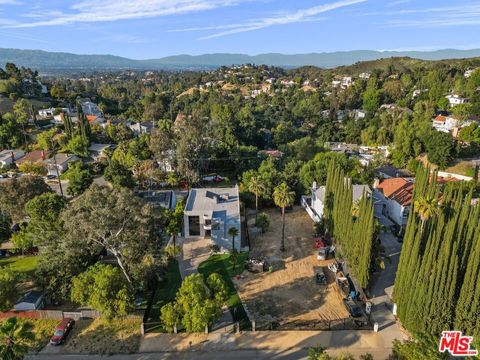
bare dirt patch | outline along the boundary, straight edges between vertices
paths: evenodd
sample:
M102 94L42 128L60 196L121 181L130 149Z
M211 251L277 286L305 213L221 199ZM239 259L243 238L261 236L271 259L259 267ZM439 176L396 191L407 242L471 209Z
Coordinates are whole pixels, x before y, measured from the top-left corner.
M281 215L279 210L273 209L266 211L271 220L270 230L251 239L252 248L250 253L251 257L265 257L269 263L273 264L275 270L271 273L254 274L247 272L243 272L243 278L235 281L240 297L247 307L250 314L259 326L264 326L269 323L275 323L280 326L290 323L326 322L348 318L348 313L343 305L342 296L335 285L333 275L329 276L329 285L316 285L314 267L325 267L333 260L321 261L317 260L313 244L313 222L301 207L295 207L293 211L286 213L285 240L286 250L283 254L280 250L281 236Z

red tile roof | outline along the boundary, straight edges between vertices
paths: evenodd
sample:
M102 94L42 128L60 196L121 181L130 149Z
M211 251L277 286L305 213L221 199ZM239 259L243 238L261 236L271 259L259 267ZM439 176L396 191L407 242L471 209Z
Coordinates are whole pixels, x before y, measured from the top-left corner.
M35 150L27 154L22 158L16 161L16 164L20 164L28 161L33 163L47 159L49 157L49 153L42 150Z
M403 206L407 206L411 203L414 184L403 178L392 178L381 181L380 183L376 188L382 191L385 197L386 197L397 202Z
M446 117L442 115L438 115L438 116L434 118L434 121L440 122L444 123L446 121Z

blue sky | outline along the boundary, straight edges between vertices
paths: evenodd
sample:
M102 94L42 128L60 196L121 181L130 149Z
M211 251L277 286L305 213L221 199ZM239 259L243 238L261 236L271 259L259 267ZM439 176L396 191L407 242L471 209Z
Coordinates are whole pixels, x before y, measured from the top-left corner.
M480 0L462 0L208 0L0 0L0 47L72 52L80 54L112 54L138 59L154 58L178 54L197 54L221 52L255 54L268 52L293 53L324 52L365 49L378 50L431 50L443 48L456 48L461 49L480 48Z

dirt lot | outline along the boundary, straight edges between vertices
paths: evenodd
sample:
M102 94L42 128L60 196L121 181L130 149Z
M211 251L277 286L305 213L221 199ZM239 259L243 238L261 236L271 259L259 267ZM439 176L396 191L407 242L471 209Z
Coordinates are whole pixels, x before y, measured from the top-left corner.
M97 319L93 320L77 320L72 331L68 336L65 344L58 346L47 345L41 352L43 354L101 354L132 353L138 351L141 337L140 332L140 327L141 319L116 319L112 320Z
M279 210L273 209L267 212L271 220L270 230L266 233L251 237L252 248L250 253L251 257L263 257L273 264L275 271L268 273L254 274L244 271L242 279L236 281L240 297L247 307L250 314L259 326L265 326L270 323L277 323L280 327L295 323L305 327L305 323L325 322L348 318L348 313L342 304L342 298L334 282L333 273L329 278L329 285L316 285L314 277L314 267L327 266L330 261L317 261L313 245L313 222L301 207L296 207L286 214L285 238L286 252L282 253L280 249L281 235L281 215Z

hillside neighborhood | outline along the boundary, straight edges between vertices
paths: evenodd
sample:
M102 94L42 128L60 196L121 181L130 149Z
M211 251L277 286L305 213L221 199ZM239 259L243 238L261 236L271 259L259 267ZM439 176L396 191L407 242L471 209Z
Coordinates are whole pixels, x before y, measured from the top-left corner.
M338 359L445 359L437 350L442 331L458 330L474 338L470 349L480 349L480 201L478 169L480 162L480 59L426 61L407 58L390 58L327 69L308 66L289 70L254 64L224 66L209 71L91 71L44 74L8 62L0 71L0 353L4 359L60 359L64 356L175 354L207 353L213 360L230 351L286 352L295 349L312 359L331 359L351 353Z

